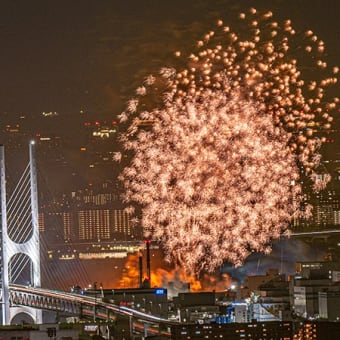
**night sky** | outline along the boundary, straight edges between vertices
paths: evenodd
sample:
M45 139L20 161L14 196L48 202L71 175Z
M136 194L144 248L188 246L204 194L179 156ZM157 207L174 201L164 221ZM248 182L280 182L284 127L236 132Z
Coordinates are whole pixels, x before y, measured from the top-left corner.
M312 30L325 42L329 64L340 64L340 2L336 0L276 0L270 1L208 0L131 0L119 1L115 0L31 1L1 1L0 10L0 38L1 42L0 65L0 126L22 115L26 116L27 125L32 124L32 132L38 130L37 126L43 121L42 112L56 111L59 115L58 123L53 125L52 129L67 136L69 148L78 143L78 120L85 117L89 119L108 120L114 119L122 111L127 100L132 96L136 87L140 85L146 75L155 72L162 66L176 66L175 50L189 52L204 33L212 29L217 19L221 18L237 32L237 14L253 6L260 10L272 10L278 20L291 19L294 27L298 31ZM340 96L338 85L334 95ZM339 152L331 148L327 153ZM0 143L3 137L0 130ZM340 117L336 117L337 125Z
M135 87L147 74L172 61L173 52L178 49L190 49L206 30L212 27L216 19L220 17L232 22L238 12L252 5L260 9L271 9L278 18L290 18L297 29L311 29L325 42L331 63L340 62L340 29L339 25L340 3L336 0L279 0L269 1L201 0L176 0L168 1L148 0L102 1L77 0L69 1L2 1L0 8L0 35L1 43L0 66L1 77L0 106L0 114L8 113L29 115L46 111L56 111L67 114L75 114L82 110L92 112L96 115L118 114Z

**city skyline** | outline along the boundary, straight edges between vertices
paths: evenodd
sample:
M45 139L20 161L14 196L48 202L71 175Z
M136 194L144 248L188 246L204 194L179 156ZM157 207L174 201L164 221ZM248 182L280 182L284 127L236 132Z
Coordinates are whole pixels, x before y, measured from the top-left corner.
M0 142L10 149L19 140L18 149L23 148L26 153L26 141L31 138L37 138L41 147L40 159L44 168L44 176L48 190L66 192L73 185L72 189L85 187L108 178L115 180L122 167L112 162L105 162L106 157L112 159L112 153L119 150L116 138L124 128L117 118L137 86L148 73L156 72L162 66L178 66L173 52L180 50L189 51L195 41L221 17L233 27L236 14L252 5L251 1L241 5L235 1L216 1L215 5L200 1L189 1L184 5L178 1L165 4L155 4L150 0L143 4L133 1L123 4L116 2L102 2L99 6L89 2L78 4L42 4L34 8L27 4L17 7L13 4L6 7L1 15L6 16L3 21L4 53L1 57L0 63L3 67L3 93L0 99ZM306 1L293 2L275 1L269 9L264 2L255 3L258 8L272 10L279 19L292 19L293 25L299 32L311 28L319 38L325 41L327 56L331 64L335 64L339 58L338 36L336 10L338 4L331 2L326 7L322 1L308 2L308 8L304 12ZM325 160L339 160L339 117L335 111L334 131L323 149ZM23 159L10 152L9 158L15 158L15 164L24 164ZM115 129L112 135L102 137L93 134ZM18 131L14 130L19 123Z

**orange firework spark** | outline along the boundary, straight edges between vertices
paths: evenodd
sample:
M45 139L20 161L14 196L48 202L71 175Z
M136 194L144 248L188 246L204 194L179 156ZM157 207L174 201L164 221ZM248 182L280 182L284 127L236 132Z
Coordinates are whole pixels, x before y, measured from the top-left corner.
M125 201L139 204L143 207L142 224L146 235L162 242L168 258L179 263L189 272L198 274L203 271L213 272L227 260L240 266L252 250L267 252L271 250L269 242L287 231L292 219L310 214L310 206L300 209L305 202L300 182L302 174L310 178L318 191L327 181L321 183L316 173L321 158L318 150L325 139L316 135L314 131L329 130L332 119L330 112L335 108L338 98L327 99L327 88L337 82L338 67L329 68L324 58L324 43L311 31L298 35L289 19L281 23L274 21L271 12L261 13L252 8L238 17L246 29L237 34L219 20L215 31L210 31L197 42L197 48L183 62L187 66L179 70L164 66L158 75L150 75L136 91L136 96L128 102L126 109L120 116L120 122L130 122L128 131L120 137L125 149L133 152L133 158L119 178L125 183ZM303 76L305 69L317 71L316 81L309 74L306 80ZM140 128L141 119L153 122L151 128ZM303 54L303 65L295 51ZM174 54L182 59L180 51ZM122 155L116 154L117 161Z

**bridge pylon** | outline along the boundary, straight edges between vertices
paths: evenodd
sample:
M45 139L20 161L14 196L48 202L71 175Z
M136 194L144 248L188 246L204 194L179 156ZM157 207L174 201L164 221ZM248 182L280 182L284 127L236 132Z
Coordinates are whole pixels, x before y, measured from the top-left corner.
M19 282L25 274L25 269L29 278L24 284L30 285L33 287L40 287L41 283L40 258L40 250L38 212L37 175L35 160L35 144L32 140L29 145L29 163L23 173L11 195L7 201L6 188L5 159L4 145L0 145L0 170L1 202L1 287L2 321L2 325L9 325L19 313L24 313L36 323L42 323L42 310L21 306L16 307L11 305L9 290L9 284L23 283Z

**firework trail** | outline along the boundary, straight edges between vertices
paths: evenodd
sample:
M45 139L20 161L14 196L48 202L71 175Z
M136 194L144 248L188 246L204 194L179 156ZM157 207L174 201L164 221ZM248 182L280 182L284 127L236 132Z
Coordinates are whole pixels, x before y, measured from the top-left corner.
M310 214L309 206L301 209L304 199L301 184L301 176L307 176L318 191L325 183L317 181L316 171L320 161L319 149L324 139L315 135L316 130L329 129L332 118L330 112L336 105L338 98L326 99L326 89L337 81L338 68L329 69L323 58L325 46L311 30L299 35L292 28L290 20L280 23L273 21L271 12L259 14L254 8L239 16L243 28L238 35L219 20L215 31L208 32L197 44L197 49L182 61L180 52L174 53L183 65L179 71L170 67L162 68L157 76L150 75L136 91L135 97L128 102L126 109L119 117L121 122L126 122L129 127L121 139L125 149L133 154L131 162L119 176L125 186L125 201L142 205L142 224L146 236L161 241L169 259L179 263L189 272L213 271L226 261L241 265L252 250L270 252L270 241L286 232L292 219ZM316 70L317 80L304 80L303 75L305 68L309 72ZM295 54L297 50L305 62L301 66ZM148 128L140 126L142 121L153 122ZM117 161L123 156L116 154Z

